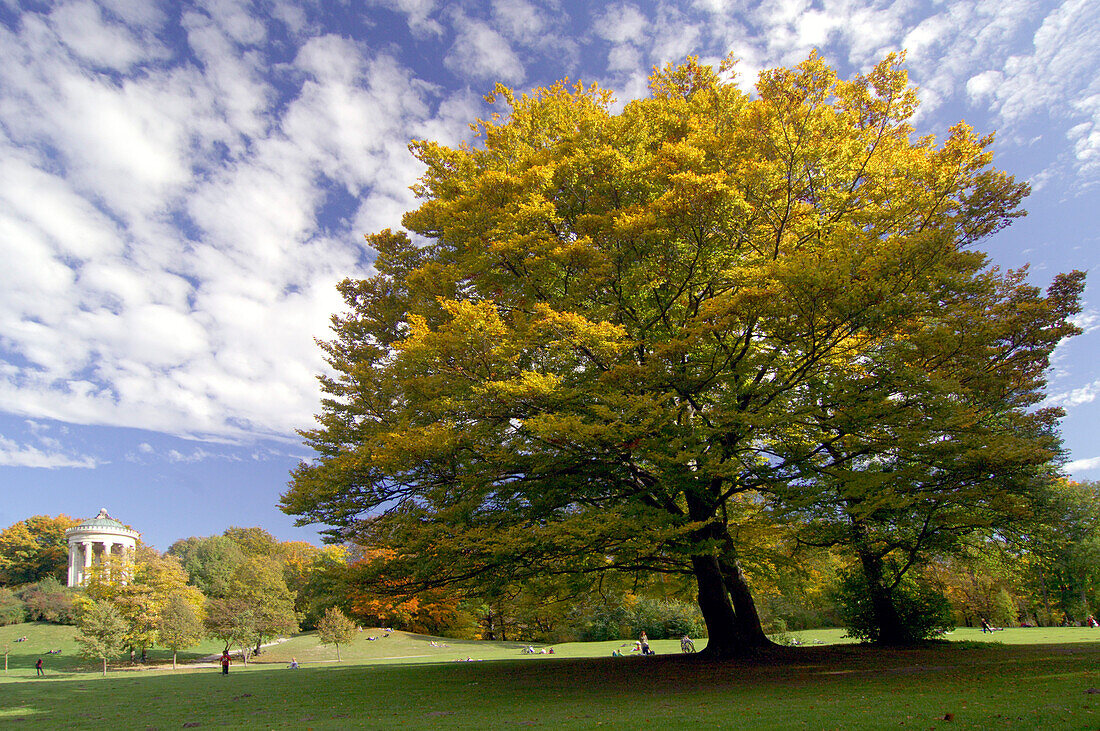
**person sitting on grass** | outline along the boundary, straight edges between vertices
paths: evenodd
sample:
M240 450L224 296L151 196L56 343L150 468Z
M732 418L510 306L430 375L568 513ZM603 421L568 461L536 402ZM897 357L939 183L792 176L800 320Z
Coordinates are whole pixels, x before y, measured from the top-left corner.
M299 668L299 664L296 658L292 658L289 664L289 669L297 669Z

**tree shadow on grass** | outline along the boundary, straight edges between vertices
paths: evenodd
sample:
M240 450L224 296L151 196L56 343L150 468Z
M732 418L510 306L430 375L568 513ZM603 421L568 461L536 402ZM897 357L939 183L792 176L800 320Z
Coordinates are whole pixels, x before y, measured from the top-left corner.
M856 728L870 723L868 713L904 720L907 708L923 720L984 702L1001 704L984 718L1009 710L1024 678L1032 691L1045 682L1065 709L1086 714L1086 684L1097 685L1095 668L1100 667L1100 643L1074 645L957 648L943 643L911 648L840 646L787 649L764 658L718 662L682 655L585 659L561 658L535 664L518 660L410 665L328 665L299 670L271 667L233 667L227 676L215 668L175 672L90 674L3 683L0 726L21 719L37 727L83 727L154 728L307 725L314 728L423 726L478 727L531 722L547 725L592 725L596 719L618 720L627 708L642 721L677 726L699 718L720 723L733 716L754 721L756 712L794 724L813 722L812 710L828 700L832 714ZM958 707L939 711L941 703Z

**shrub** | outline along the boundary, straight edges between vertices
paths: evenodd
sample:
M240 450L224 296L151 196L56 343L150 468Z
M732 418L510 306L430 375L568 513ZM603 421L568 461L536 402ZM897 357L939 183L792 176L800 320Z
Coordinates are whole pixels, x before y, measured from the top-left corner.
M906 576L890 592L891 600L899 617L903 633L902 642L909 643L931 638L953 628L952 611L950 603L942 593L929 586L920 584ZM863 641L879 641L881 629L874 611L866 578L860 571L843 574L837 592L837 602L843 622L850 636Z
M17 593L24 604L27 621L44 621L53 623L71 625L76 623L77 612L74 603L75 591L64 586L54 578L50 577L36 583L24 586Z
M15 624L25 621L25 611L23 603L16 595L13 591L7 588L0 588L0 626Z

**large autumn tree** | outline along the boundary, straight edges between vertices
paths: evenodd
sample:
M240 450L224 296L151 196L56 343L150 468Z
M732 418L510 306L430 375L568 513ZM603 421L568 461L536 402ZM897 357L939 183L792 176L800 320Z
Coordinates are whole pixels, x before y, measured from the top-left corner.
M732 63L716 71L693 60L653 73L649 96L616 111L611 94L595 86L559 84L521 96L499 86L494 97L506 112L475 124L479 143L452 148L429 141L412 142L411 151L427 168L415 190L422 203L402 219L406 232L383 231L367 238L377 253L375 277L340 284L349 311L333 318L334 340L323 345L330 365L318 428L302 433L319 456L296 470L281 507L302 521L332 525L331 535L394 551L392 575L419 587L447 583L498 586L537 575L614 570L676 572L693 576L709 634L708 652L722 657L767 646L744 567L753 561L763 506L795 496L806 505L805 483L788 496L783 483L822 465L808 442L832 440L835 424L813 422L831 381L905 350L903 344L965 300L974 318L994 318L1001 279L974 245L1016 217L1027 187L991 167L990 139L959 123L942 141L916 136L910 124L918 102L897 57L889 57L866 74L843 81L815 55L795 68L765 71L751 96L731 80ZM1059 281L1072 312L1081 283Z
M0 586L13 586L36 582L51 576L63 582L67 579L68 551L65 531L81 522L66 515L55 516L37 515L18 522L0 532Z

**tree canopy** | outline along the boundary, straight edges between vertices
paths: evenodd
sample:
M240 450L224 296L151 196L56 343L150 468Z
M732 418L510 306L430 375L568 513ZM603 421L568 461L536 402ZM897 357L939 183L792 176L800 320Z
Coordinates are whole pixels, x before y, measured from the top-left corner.
M127 623L122 619L112 603L104 599L93 600L87 599L84 604L79 615L78 624L80 632L76 639L81 648L80 652L84 656L102 661L102 673L106 676L108 660L122 650L127 633Z
M329 607L317 623L317 636L322 643L334 645L337 655L337 661L340 661L339 645L350 643L354 638L357 630L356 625L349 619L336 607Z
M37 515L18 522L0 532L0 585L13 586L36 582L49 577L64 581L67 577L68 548L64 532L80 522L66 515L53 516Z
M693 59L653 72L649 96L616 109L611 93L594 85L561 83L520 96L501 86L492 98L507 111L475 125L478 143L455 147L415 140L409 149L427 167L415 190L421 205L403 217L404 229L367 236L377 253L375 277L340 284L348 311L333 318L334 340L321 344L331 367L317 428L302 433L318 459L298 467L281 504L286 512L331 526L330 536L392 551L391 574L413 587L465 582L492 591L532 576L575 572L658 571L694 576L713 655L741 653L767 645L744 566L754 560L769 526L810 517L823 532L841 524L849 536L909 532L923 520L944 535L973 529L944 520L977 494L988 495L992 516L1025 492L1029 474L1058 456L1057 411L1038 409L1049 352L1074 329L1083 274L1059 275L1045 295L1024 282L1022 273L998 271L975 245L1019 216L1027 187L992 166L991 141L960 122L940 141L913 133L918 100L897 55L846 81L814 55L796 67L763 71L751 96L734 83L731 62L716 70Z

